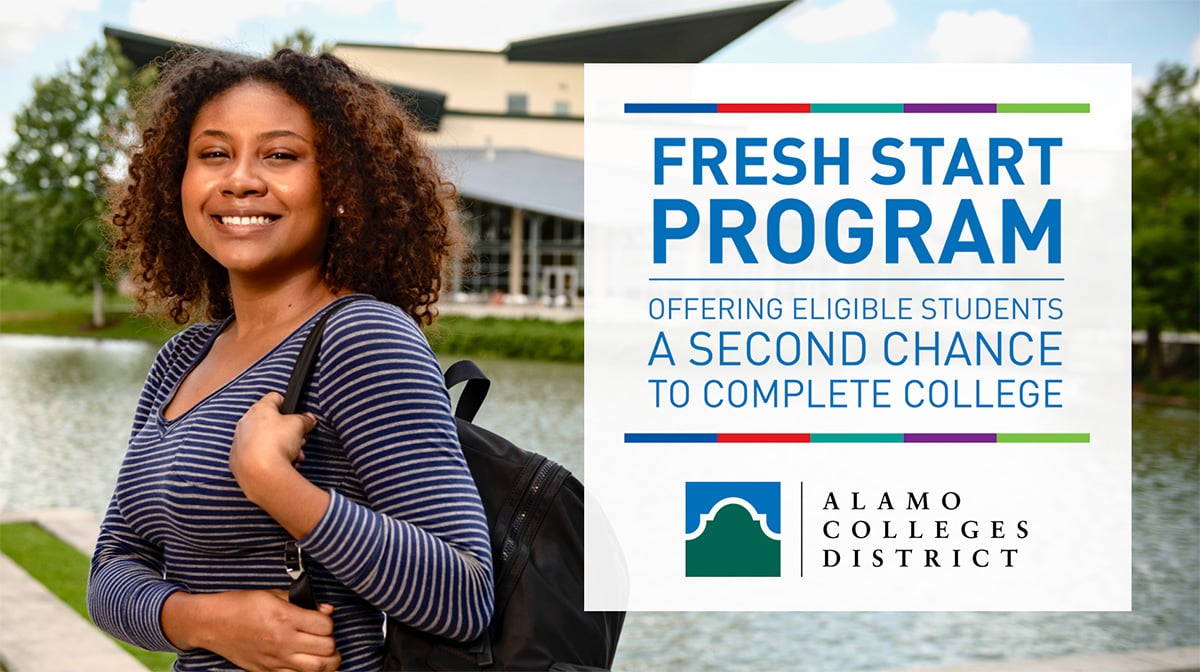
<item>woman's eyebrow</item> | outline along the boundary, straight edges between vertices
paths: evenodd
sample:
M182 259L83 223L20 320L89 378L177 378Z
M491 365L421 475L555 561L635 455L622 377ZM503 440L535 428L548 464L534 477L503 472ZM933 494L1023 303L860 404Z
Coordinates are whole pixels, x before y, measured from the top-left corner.
M280 129L263 132L259 134L258 139L263 140L271 139L279 137L294 137L301 140L306 143L311 145L312 141L300 134L290 130L284 129ZM214 137L227 142L233 141L229 133L215 129L205 129L194 136L193 140L202 137Z
M192 139L192 142L202 137L214 137L226 141L231 141L231 136L223 131L212 129L206 129L195 134Z
M312 141L300 134L287 129L281 129L277 130L267 131L259 134L259 139L262 140L270 139L278 137L294 137L301 140L306 143L312 144Z

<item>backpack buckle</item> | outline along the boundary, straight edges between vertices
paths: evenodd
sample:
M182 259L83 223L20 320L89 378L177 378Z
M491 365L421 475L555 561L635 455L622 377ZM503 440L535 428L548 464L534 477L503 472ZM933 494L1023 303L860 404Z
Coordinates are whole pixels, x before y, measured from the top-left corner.
M492 666L495 662L492 649L490 628L483 633L481 637L474 642L470 644L468 648L469 652L475 656L475 662L478 667L483 668Z
M285 563L285 569L292 580L298 580L304 575L305 569L303 565L301 550L295 540L290 540L285 543L284 559Z

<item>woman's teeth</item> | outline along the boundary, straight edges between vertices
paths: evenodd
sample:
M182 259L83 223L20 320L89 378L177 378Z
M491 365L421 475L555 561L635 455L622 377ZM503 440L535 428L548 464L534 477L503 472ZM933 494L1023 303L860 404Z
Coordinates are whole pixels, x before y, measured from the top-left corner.
M259 226L266 225L274 221L275 217L265 216L223 216L218 218L222 224L229 226Z

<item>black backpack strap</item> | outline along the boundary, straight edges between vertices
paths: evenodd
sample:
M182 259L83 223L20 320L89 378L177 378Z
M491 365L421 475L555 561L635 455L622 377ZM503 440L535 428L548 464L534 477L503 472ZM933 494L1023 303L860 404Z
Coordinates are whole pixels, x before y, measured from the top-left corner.
M490 388L491 381L472 360L459 360L445 370L445 383L448 390L461 383L466 383L455 409L455 416L471 423L484 401Z
M292 372L280 410L280 414L293 414L297 412L300 399L310 379L315 366L326 323L334 313L353 301L345 301L327 309L316 322L303 344ZM285 542L285 568L293 580L289 588L289 602L310 609L317 609L317 603L312 588L311 575L304 566L302 551L293 539Z
M353 301L348 300L332 306L319 318L307 337L302 347L291 375L280 409L280 414L292 414L297 412L300 399L310 379L315 366L318 353L327 321L339 310Z

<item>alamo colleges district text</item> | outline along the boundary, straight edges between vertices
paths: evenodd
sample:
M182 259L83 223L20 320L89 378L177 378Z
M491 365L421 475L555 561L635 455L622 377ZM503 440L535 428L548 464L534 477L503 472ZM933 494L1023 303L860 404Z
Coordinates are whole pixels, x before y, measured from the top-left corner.
M1019 550L1016 545L1029 536L1029 521L982 520L974 516L959 514L962 499L957 492L948 491L939 495L910 492L893 495L887 492L872 494L857 491L841 492L829 491L823 500L819 523L821 568L1013 568Z

